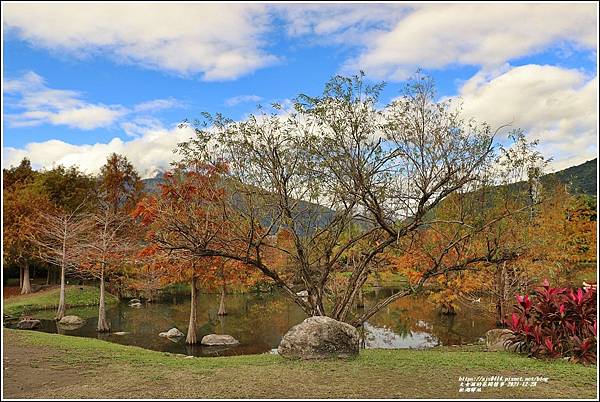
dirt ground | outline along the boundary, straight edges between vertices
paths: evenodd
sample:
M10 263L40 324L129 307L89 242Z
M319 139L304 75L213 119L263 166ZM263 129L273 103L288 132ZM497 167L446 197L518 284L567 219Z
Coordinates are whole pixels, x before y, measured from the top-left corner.
M37 348L34 354L30 347L22 346L9 341L9 345L4 344L3 355L4 371L3 375L4 379L3 384L4 396L10 398L20 398L37 394L36 390L45 390L47 395L51 395L55 389L65 386L65 384L77 383L81 378L81 372L79 368L73 367L58 367L49 363L52 354L58 354L58 352L53 352L48 349ZM60 369L58 376L57 369Z
M21 291L20 287L16 286L11 286L9 287L4 287L3 290L3 298L5 299L16 296L20 295L20 291Z

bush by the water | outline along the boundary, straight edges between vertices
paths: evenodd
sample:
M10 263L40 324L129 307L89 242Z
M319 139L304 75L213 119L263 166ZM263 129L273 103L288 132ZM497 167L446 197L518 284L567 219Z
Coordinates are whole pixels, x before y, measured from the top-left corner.
M597 326L596 287L591 287L586 289L554 288L545 280L542 287L535 290L532 295L516 296L517 304L510 320L507 320L507 324L514 334L508 343L519 346L521 350L529 352L531 356L542 357L568 357L575 361L585 363L596 363Z

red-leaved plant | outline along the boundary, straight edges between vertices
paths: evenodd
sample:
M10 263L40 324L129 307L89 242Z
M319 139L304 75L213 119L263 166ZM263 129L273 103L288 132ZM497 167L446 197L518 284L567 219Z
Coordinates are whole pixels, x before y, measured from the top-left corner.
M530 356L567 357L575 361L585 363L596 363L597 326L596 291L595 287L585 289L554 288L549 285L548 281L544 280L543 286L535 290L531 296L516 295L517 303L514 307L515 311L506 323L514 333L508 343L520 350L529 352Z

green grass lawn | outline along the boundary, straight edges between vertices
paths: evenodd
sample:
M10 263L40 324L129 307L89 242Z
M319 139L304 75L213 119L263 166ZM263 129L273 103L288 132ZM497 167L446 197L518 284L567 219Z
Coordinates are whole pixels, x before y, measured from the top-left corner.
M374 275L370 275L365 283L363 287L363 291L369 292L374 290L376 286L387 288L401 288L406 286L407 282L406 278L403 274L392 272L383 272L379 274L379 280L377 281ZM343 277L350 277L352 273L348 271L343 272L338 272L334 274Z
M51 289L39 291L34 293L12 297L3 301L3 314L12 317L18 317L24 314L30 314L35 311L42 310L54 309L58 307L60 288L56 287ZM72 307L76 307L98 305L99 301L99 289L95 287L87 286L70 285L66 286L65 293L67 308ZM112 304L117 303L117 298L106 292L106 304Z
M39 397L50 396L62 398L134 397L211 398L474 398L594 398L596 394L596 368L559 360L547 361L504 352L484 352L481 346L436 348L427 350L363 350L357 358L342 360L308 361L290 361L275 355L254 355L230 357L214 357L186 358L180 355L159 352L92 339L28 331L20 331L4 329L4 339L9 377L5 377L5 397ZM548 378L548 383L539 383L536 387L488 388L479 393L459 393L459 377L474 377L478 376L530 377L537 376ZM32 387L28 390L17 383L25 378L38 378L49 366L57 373L49 388ZM61 385L61 375L66 379L75 372L80 380ZM29 361L23 361L19 351L28 355Z

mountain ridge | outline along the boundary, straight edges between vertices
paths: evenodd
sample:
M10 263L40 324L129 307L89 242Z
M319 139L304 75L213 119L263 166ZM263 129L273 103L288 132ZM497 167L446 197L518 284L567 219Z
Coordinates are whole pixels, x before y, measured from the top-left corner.
M597 192L597 157L583 163L566 168L556 172L546 174L542 176L542 181L549 182L556 180L569 186L572 192L595 197ZM155 177L143 179L146 192L152 192L156 191L158 185L163 181L162 176L164 172L160 171Z

